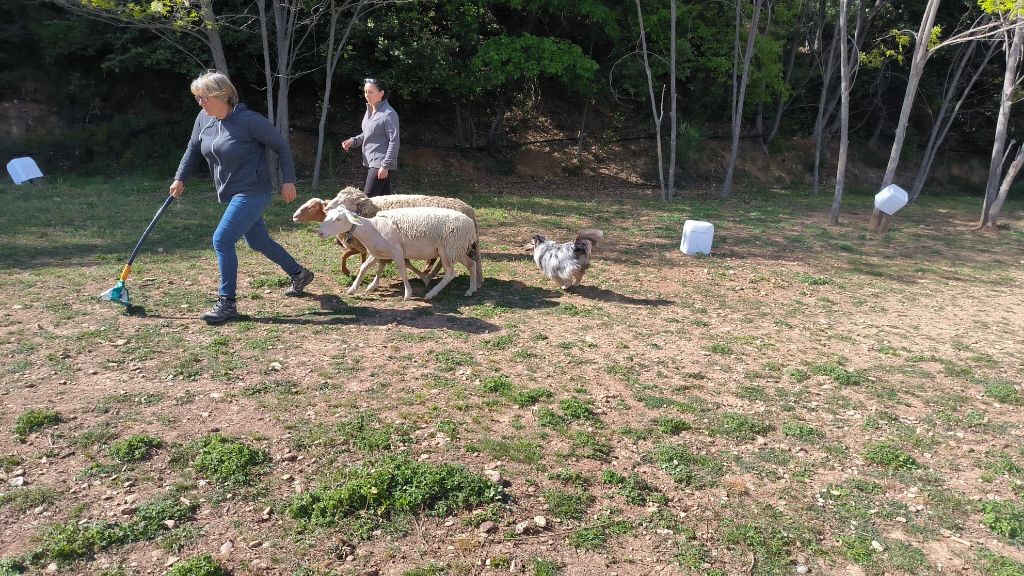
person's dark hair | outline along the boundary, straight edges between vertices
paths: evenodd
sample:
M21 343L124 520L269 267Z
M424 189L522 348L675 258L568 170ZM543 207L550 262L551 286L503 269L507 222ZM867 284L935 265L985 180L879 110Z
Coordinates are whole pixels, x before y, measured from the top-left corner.
M389 90L383 81L379 79L371 77L364 78L364 84L371 84L384 93L383 98L386 101L389 95Z

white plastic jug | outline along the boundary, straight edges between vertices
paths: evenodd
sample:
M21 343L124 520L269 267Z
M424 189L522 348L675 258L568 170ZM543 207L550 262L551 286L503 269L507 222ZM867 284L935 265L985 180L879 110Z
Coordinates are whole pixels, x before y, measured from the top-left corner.
M880 211L890 215L895 213L908 203L908 198L907 192L896 184L890 184L884 188L875 196L874 205Z
M15 184L19 185L29 180L44 177L37 165L31 157L22 157L11 160L7 165L7 169Z
M710 222L691 220L687 220L684 224L680 250L687 255L701 254L706 255L710 255L712 244L714 231L714 227Z

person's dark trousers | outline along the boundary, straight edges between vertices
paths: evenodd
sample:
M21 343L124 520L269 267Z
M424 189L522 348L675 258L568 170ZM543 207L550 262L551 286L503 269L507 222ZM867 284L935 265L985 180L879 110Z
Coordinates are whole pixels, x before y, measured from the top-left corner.
M393 178L394 171L389 171L388 178L380 180L377 176L378 168L369 168L363 190L367 197L373 197L391 194L391 182Z

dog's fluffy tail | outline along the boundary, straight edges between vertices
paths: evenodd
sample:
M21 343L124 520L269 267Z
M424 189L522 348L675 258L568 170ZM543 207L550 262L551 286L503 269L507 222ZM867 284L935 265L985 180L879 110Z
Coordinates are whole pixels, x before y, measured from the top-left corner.
M600 240L603 239L603 231L596 229L587 229L580 231L574 242L574 251L577 256L585 255L590 256L594 248L598 246Z

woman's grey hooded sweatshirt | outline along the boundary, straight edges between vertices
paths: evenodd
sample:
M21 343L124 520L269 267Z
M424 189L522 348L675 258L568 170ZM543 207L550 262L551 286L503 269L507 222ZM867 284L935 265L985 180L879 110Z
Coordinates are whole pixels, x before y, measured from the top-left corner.
M215 184L219 203L226 203L236 194L258 195L272 193L272 181L268 166L267 149L273 150L277 154L284 184L296 181L292 155L288 143L265 117L239 103L225 119L219 120L203 111L197 116L189 142L175 175L175 179L185 181L205 157Z

